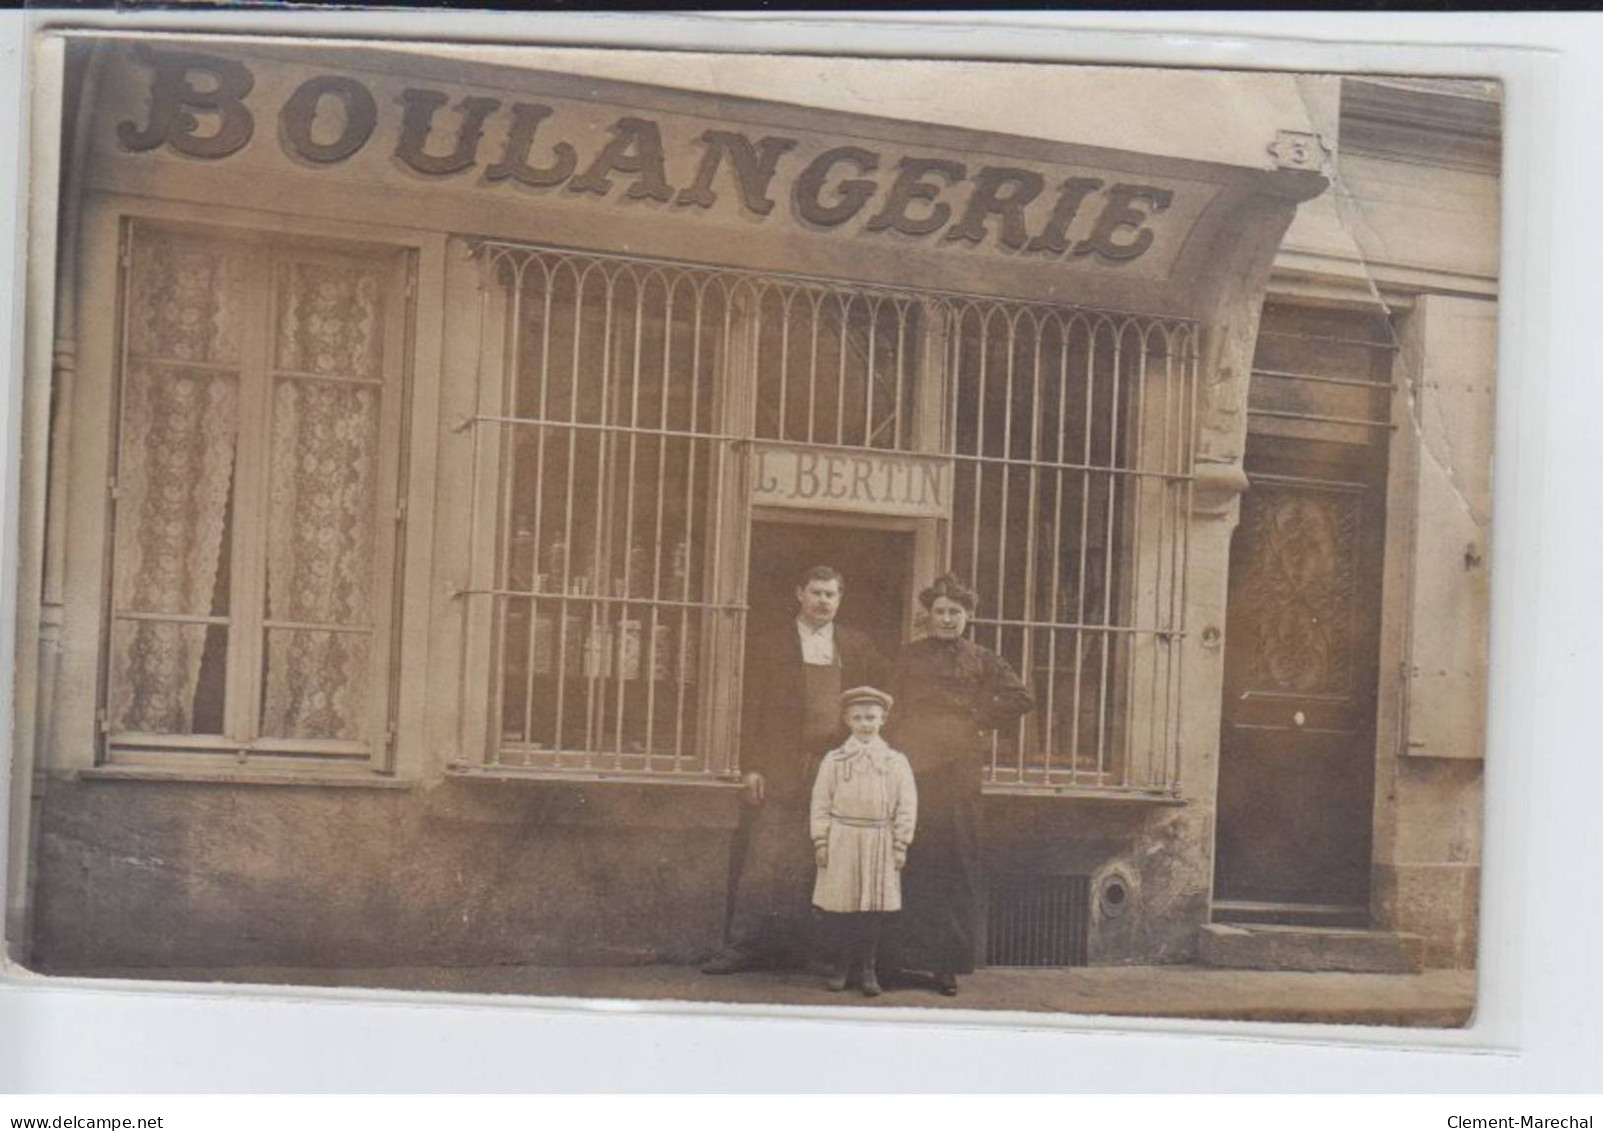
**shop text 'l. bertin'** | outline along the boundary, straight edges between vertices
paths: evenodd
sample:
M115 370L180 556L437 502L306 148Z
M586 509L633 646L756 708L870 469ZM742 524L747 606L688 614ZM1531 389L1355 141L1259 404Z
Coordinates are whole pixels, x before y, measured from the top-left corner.
M885 232L911 239L977 246L990 242L1007 252L1117 264L1141 258L1154 244L1151 216L1169 209L1175 194L1168 187L1089 176L1050 177L1028 166L970 164L942 156L907 154L892 161L880 151L857 144L834 145L814 153L796 137L774 134L756 137L731 129L705 129L694 141L700 152L679 153L665 143L661 121L638 115L617 116L587 152L563 136L564 114L556 105L471 95L456 99L438 89L407 87L396 99L401 120L392 155L401 166L427 179L458 177L477 169L485 187L509 184L603 200L649 201L691 214L713 208L730 188L747 216L763 220L785 199L795 220L813 228ZM129 153L166 148L192 158L218 160L242 151L256 132L258 111L248 100L257 80L244 62L210 55L142 49L139 59L152 73L147 113L117 122L117 141ZM299 84L278 108L278 142L291 157L310 167L336 166L364 151L380 128L380 102L367 84L347 75L319 74ZM695 171L674 184L668 169L682 165Z

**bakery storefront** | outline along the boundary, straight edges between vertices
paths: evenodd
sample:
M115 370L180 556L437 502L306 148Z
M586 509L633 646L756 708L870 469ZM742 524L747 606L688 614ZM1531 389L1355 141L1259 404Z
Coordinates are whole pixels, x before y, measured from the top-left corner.
M993 740L985 772L993 881L988 955L998 964L1185 961L1208 914L1222 670L1220 643L1255 330L1271 258L1298 205L1326 187L1306 121L1258 138L1256 165L1145 151L1136 112L1127 149L1010 134L411 53L99 39L68 48L48 521L43 538L32 938L44 966L694 960L717 944L737 803L741 680L748 616L785 606L798 569L825 560L848 575L844 616L889 650L920 631L915 593L941 570L956 570L981 594L974 635L1024 674L1039 707Z

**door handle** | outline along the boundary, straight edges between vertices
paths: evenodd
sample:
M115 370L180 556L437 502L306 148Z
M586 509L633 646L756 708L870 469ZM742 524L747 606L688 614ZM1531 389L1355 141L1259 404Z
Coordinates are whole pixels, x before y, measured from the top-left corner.
M1300 728L1304 726L1307 720L1305 713L1299 710L1293 713L1291 717L1292 724L1296 727Z

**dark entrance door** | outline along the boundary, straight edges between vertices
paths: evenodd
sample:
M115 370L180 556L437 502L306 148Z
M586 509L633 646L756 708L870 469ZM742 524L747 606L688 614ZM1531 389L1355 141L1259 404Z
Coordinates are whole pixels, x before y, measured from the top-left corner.
M1360 320L1268 310L1255 364L1245 465L1251 485L1243 500L1231 553L1215 871L1215 917L1362 924L1367 916L1374 796L1375 728L1389 395L1384 327Z
M841 572L847 584L838 619L867 633L885 657L894 659L903 637L904 623L911 598L914 537L911 531L797 521L770 521L759 519L752 526L747 598L754 618L794 613L796 578L812 565L830 565Z

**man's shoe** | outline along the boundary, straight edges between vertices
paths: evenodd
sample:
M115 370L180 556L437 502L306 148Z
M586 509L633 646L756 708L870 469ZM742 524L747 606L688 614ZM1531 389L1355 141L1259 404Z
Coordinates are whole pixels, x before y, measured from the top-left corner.
M715 955L699 969L703 975L730 975L754 968L758 964L754 957L741 951L725 950Z
M958 995L958 984L956 975L948 973L938 973L934 975L934 980L937 991L943 996L953 997Z
M876 974L875 965L871 960L864 963L861 969L861 975L860 986L863 996L871 998L880 996L882 990Z
M831 992L841 992L846 989L849 979L849 964L841 963L832 968L825 981L825 988Z

